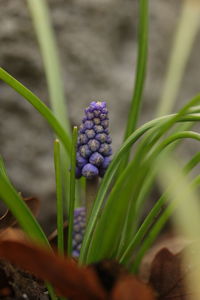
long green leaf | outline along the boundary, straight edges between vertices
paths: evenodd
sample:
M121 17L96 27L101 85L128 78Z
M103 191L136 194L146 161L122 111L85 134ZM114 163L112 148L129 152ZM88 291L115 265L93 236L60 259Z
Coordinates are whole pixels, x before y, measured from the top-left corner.
M145 180L148 180L148 177L151 172L151 170L154 166L155 162L158 156L159 158L161 153L165 155L166 147L171 144L181 139L189 138L193 139L200 140L200 136L198 133L187 131L183 132L180 132L173 134L157 145L153 151L152 150L148 151L153 153L146 158L145 156L145 161L138 168L136 165L136 174L133 174L133 176L129 176L128 181L130 193L127 197L129 196L129 199L131 199L131 203L129 209L127 213L127 227L125 236L126 236L125 246L128 241L129 241L133 234L134 227L133 225L138 217L137 215L139 207L137 206L139 205L138 201L138 197L140 193L141 187L145 184ZM135 198L133 202L132 195L134 192ZM131 193L131 188L133 185L133 189L134 187L132 194ZM128 188L126 188L126 191L128 191ZM124 198L123 201L125 201ZM132 228L132 230L129 229Z
M190 105L197 104L199 103L198 97L194 98L191 103L189 103L184 107L181 110L174 118L168 121L161 123L158 127L158 129L154 129L155 134L149 133L147 137L139 144L138 149L134 157L134 160L132 165L132 169L129 170L131 176L129 175L128 170L124 177L121 181L124 182L125 179L128 178L130 187L125 189L123 193L123 203L127 196L130 200L131 204L131 208L129 207L125 223L127 227L125 231L123 229L123 235L121 241L124 245L123 236L125 236L127 240L131 236L133 232L128 228L132 228L134 231L133 219L135 223L138 218L137 212L135 210L138 200L135 199L140 195L141 189L145 184L145 180L143 177L147 178L147 173L148 175L150 169L153 169L149 162L146 167L139 166L144 158L149 155L149 152L151 152L153 147L155 147L157 141L173 124L182 114L188 110ZM131 195L135 195L133 200ZM135 211L135 214L132 213ZM117 250L120 251L120 249Z
M144 205L144 202L152 189L156 174L155 169L155 163L151 164L150 161L147 165L147 160L149 155L149 150L146 155L144 155L145 164L148 166L140 166L134 181L135 186L133 196L127 195L130 199L130 203L134 202L134 214L135 215L131 214L131 219L133 220L132 225L128 224L129 214L127 214L126 227L128 229L128 226L131 226L132 232L136 231L137 226L138 226ZM175 133L187 130L195 124L191 122L189 123L182 123L176 126L173 130ZM118 252L119 254L124 246L125 240L131 231L127 230L128 234L125 229L124 232L118 248ZM174 151L175 147L176 147L180 144L178 140L177 141L165 149L162 153L162 157L168 153ZM139 154L140 158L144 156L140 151L143 150L148 142L147 139L141 142L140 149L138 149ZM141 172L146 176L138 174L144 169L147 171ZM156 145L152 147L154 149ZM150 132L147 134L151 135ZM131 212L131 210L128 211ZM126 189L125 192L126 194Z
M191 170L199 163L200 159L200 152L197 152L188 163L184 168L184 171L186 174Z
M67 104L65 100L63 82L61 76L61 71L58 52L56 41L54 33L51 22L50 14L49 13L48 4L46 0L27 0L36 34L39 42L40 50L43 59L45 72L47 80L48 87L50 98L50 104L53 111L58 120L69 136L71 136L71 132L69 119L67 111ZM61 145L60 153L61 152L62 183L65 208L68 208L67 193L69 189L69 177L66 171L66 166L69 165L69 152L67 157L65 151Z
M148 214L139 229L135 235L131 240L124 251L121 255L120 260L119 258L120 263L126 264L129 261L136 246L140 245L139 244L142 240L144 236L147 232L153 222L161 211L162 208L166 201L167 196L167 192L165 192L159 199ZM183 170L185 174L188 174L200 161L200 153L196 153L192 158L186 165Z
M117 169L120 161L123 157L124 153L126 153L132 145L134 143L147 131L154 126L162 121L168 121L174 118L177 122L177 115L171 115L173 116L168 116L157 119L145 124L140 128L133 133L125 142L116 154L106 173L104 178L102 182L91 214L88 225L85 235L81 253L80 260L81 262L85 261L86 257L87 250L89 246L91 240L91 236L103 203L105 195ZM193 121L199 116L188 116L183 118L182 115L191 107L198 104L200 98L197 96L179 112L179 121L185 121L189 120Z
M57 210L57 241L58 241L57 245L59 253L62 254L64 253L64 247L63 222L63 198L62 183L61 166L60 147L60 143L58 139L57 138L54 142L54 162L55 172L56 186L57 206L56 204Z
M181 194L186 196L187 194L187 198L182 197L182 199L178 197L178 199L174 199L166 209L161 215L158 220L152 228L148 235L148 236L144 241L137 254L133 265L131 269L133 272L137 272L140 264L143 257L146 252L150 247L155 240L158 235L165 224L176 208L177 208L178 204L181 205L181 201L188 201L190 198L188 191L189 189L197 187L200 183L200 176L197 176L193 181L191 186L188 185L188 182L183 185L181 183L183 182L180 182L178 186L177 183L177 177L173 177L175 182L176 179L176 186L173 187L173 189L168 191L167 195L168 199L171 195L177 195L177 191ZM190 211L188 208L188 215ZM180 191L177 190L180 189Z
M139 22L138 29L138 40L137 61L135 81L133 95L130 109L128 118L127 127L125 133L125 139L130 136L130 135L135 129L136 128L140 110L142 95L144 87L145 78L147 62L148 46L148 0L143 0L139 1L139 14L138 18Z
M77 138L77 127L74 127L73 132L72 140L71 159L71 164L70 179L70 183L69 208L69 217L68 236L68 247L67 252L70 257L72 254L72 242L73 224L74 217L75 199L75 178L76 160L76 156Z
M10 86L21 95L39 112L45 119L49 124L56 134L59 137L63 144L68 154L69 152L70 154L70 147L71 147L70 143L71 143L70 139L65 130L62 126L48 107L34 94L27 88L18 81L7 72L1 68L0 69L0 79L2 80Z
M1 176L5 176L4 177L8 182L10 185L11 183L8 177L5 166L4 162L2 157L0 155L0 172Z
M67 109L64 94L64 90L62 81L61 76L61 71L57 48L54 34L49 14L47 2L46 0L27 0L29 6L38 40L42 56L44 63L45 70L48 86L50 97L51 106L55 115L58 119L69 135L70 133L70 126L67 114Z
M10 183L5 177L4 174L0 173L0 196L6 205L11 211L23 229L28 235L28 236L36 241L44 244L48 246L49 246L48 240L40 226L32 214L30 210L22 199L17 192Z
M91 240L92 233L94 229L97 222L98 216L100 213L101 208L103 204L105 195L106 195L108 188L116 172L119 165L120 160L123 159L123 156L129 149L139 138L141 136L147 131L154 126L159 125L157 124L162 124L162 131L164 132L172 126L176 121L181 121L184 114L190 109L194 107L200 103L200 96L197 96L190 101L180 110L178 114L168 117L159 118L143 125L142 127L137 130L127 139L119 150L116 154L108 169L102 182L95 202L93 208L88 224L83 243L80 258L80 262L86 261L86 254L89 248ZM199 120L198 114L193 120L191 115L188 120L194 121L195 119Z
M125 178L122 179L122 185L115 185L111 193L103 210L100 220L99 220L95 230L95 235L90 246L88 255L89 259L89 263L100 260L104 258L110 258L114 250L112 246L115 242L116 236L116 230L120 235L120 230L123 226L124 218L128 210L130 211L134 208L128 206L129 202L129 197L124 198L120 197L120 190L125 190L129 192L133 184L132 180L128 180L128 185L125 184ZM165 147L172 143L178 139L187 138L195 139L200 141L200 134L192 132L181 132L169 137L160 144L157 148L152 155L151 161L156 159ZM104 233L104 240L103 245L101 240L102 232ZM130 231L129 223L126 229ZM129 169L126 174L130 174ZM130 218L132 222L131 216L130 212ZM146 167L144 171L146 171Z
M153 183L155 180L157 172L157 168L155 167L159 164L152 162L154 163L148 163L148 167L143 166L145 170L146 170L144 178L141 178L142 176L138 174L137 179L135 184L136 186L132 195L132 196L129 194L126 196L130 198L130 202L131 204L133 200L134 202L134 213L131 217L133 221L131 225L132 230L133 231L127 230L128 231L128 235L132 232L132 233L137 232L138 224L140 223L144 205L145 205L145 200L148 200L148 196L153 188ZM127 214L126 221L126 225L124 225L123 235L120 242L120 246L118 248L118 257L124 247L125 241L127 238L127 234L126 229L128 229L128 224L129 214ZM162 152L162 159L164 159L163 157L168 153L174 151L175 147L179 145L181 140L177 140L176 142L170 145L170 147L166 147ZM181 129L185 130L191 127L191 123L185 123L187 124L182 124L176 128L175 132L179 132ZM139 169L143 169L142 165ZM125 188L125 192L126 194L126 190Z
M198 2L194 4L194 1L182 1L182 10L174 40L173 47L171 54L169 63L163 88L162 89L162 96L157 109L157 116L168 114L172 111L180 86L186 65L194 43L197 34L199 29L200 23L200 6Z

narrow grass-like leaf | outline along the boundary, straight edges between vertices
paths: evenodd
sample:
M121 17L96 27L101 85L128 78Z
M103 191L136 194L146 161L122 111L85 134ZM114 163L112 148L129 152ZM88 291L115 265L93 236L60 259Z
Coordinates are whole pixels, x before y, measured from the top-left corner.
M148 236L144 241L137 254L135 258L134 263L132 266L131 271L135 273L136 272L137 272L142 259L147 250L148 250L153 243L171 215L172 215L175 209L177 208L178 204L181 205L181 200L179 197L177 201L177 199L173 199L173 200L166 209L161 215L157 221L148 234ZM188 191L188 188L194 188L200 185L200 176L197 176L193 181L190 187L188 186L188 182L185 186L181 185L183 187L180 187L180 185L181 184L177 185L177 177L176 180L176 186L174 186L173 191L168 191L166 196L169 198L169 195L174 194L175 194L174 190L177 189L181 189L180 193L184 194L183 191L188 195L186 191L186 188ZM189 196L186 200L186 201L190 198ZM183 197L183 201L185 201L185 197L184 199ZM188 212L189 214L189 209Z
M74 127L73 132L72 140L71 157L71 161L70 180L70 195L69 200L70 198L69 205L69 216L68 235L68 255L71 256L72 252L72 242L73 224L74 217L75 199L75 178L76 160L76 154L77 140L77 136L78 132L77 127Z
M139 19L138 30L138 41L137 60L136 73L133 93L126 128L124 136L125 141L132 133L136 129L139 116L142 99L142 94L143 94L147 63L148 47L148 15L149 11L148 7L149 5L148 0L140 0L138 6L139 4L139 14L138 21ZM129 159L130 153L130 149L125 155L123 160L120 165L117 175L120 174L126 165Z
M167 72L165 79L164 86L162 90L162 96L158 106L157 112L157 116L158 116L170 113L172 111L181 82L184 73L185 67L192 49L195 39L199 29L200 21L200 7L199 3L190 0L182 1L182 10L177 30L175 35L173 47L171 54Z
M128 197L130 198L130 204L133 200L135 202L134 207L134 213L132 213L132 221L133 221L131 225L132 230L130 232L132 236L135 231L137 235L137 231L138 225L140 223L142 215L144 204L145 206L145 201L148 200L148 196L153 188L153 184L156 179L157 170L159 165L158 163L149 163L148 167L144 167L147 171L147 175L143 178L142 183L138 178L136 186L132 197L129 193ZM170 151L171 154L178 145L181 140L177 140L177 141L164 149L163 149L162 153L159 154L159 160L164 158ZM128 222L129 216L127 213L126 223L126 227L124 224L125 229L124 230L124 237L122 236L119 247L118 252L119 256L124 246L126 238L127 240L127 235L126 230L127 228L128 230ZM176 133L177 132L182 129L187 129L191 127L191 123L184 123L186 124L182 124L176 129ZM143 169L142 165L140 168ZM141 178L141 174L139 177Z
M112 180L116 172L119 165L121 159L123 159L124 155L137 140L146 132L153 127L165 121L170 121L175 118L175 121L179 122L183 122L194 121L199 120L199 115L193 115L183 116L186 111L191 107L195 105L200 101L200 97L198 96L193 99L179 113L179 118L177 118L178 114L167 116L162 117L151 121L145 124L140 128L135 131L123 144L114 157L108 169L100 186L98 194L94 204L93 208L88 224L83 243L80 258L80 262L84 262L86 259L86 254L90 244L91 240L91 236L93 231L102 206L104 201L104 198L106 194Z
M127 148L130 147L129 142L130 142L128 137L127 141L127 145L123 148L124 144L122 147L119 151L115 156L110 166L100 187L99 192L96 199L92 213L91 220L92 225L93 226L89 225L85 235L85 237L83 245L83 251L87 252L89 248L93 243L91 243L91 235L95 225L97 221L98 216L100 212L101 206L103 204L104 198L106 194L107 189L112 179L112 177L116 171L118 166L119 161L122 156L123 151L127 151ZM171 118L167 120L160 119L159 126L158 125L159 131L155 129L156 133L156 137L157 139L166 131L176 122L186 113L188 109L194 106L199 104L200 100L200 99L199 95L193 99L181 109L179 113L175 115ZM136 141L138 137L137 134L137 129L136 132L132 134L135 139L132 143ZM83 253L82 251L81 255L80 260L86 259L86 252L85 254L85 258ZM109 171L113 169L111 168L115 169L113 173L111 177ZM130 175L129 170L127 173L129 177ZM121 188L117 190L120 192ZM146 130L145 126L148 124L145 124L144 127ZM114 200L114 197L110 198ZM104 214L105 212L105 208L103 212ZM117 197L119 196L116 192ZM115 205L113 208L116 209ZM100 254L100 250L98 254L99 255ZM124 175L124 179L126 178ZM115 187L116 189L116 185L115 183ZM124 203L124 199L123 197L123 201ZM132 188L132 184L131 187L129 188ZM123 182L123 180L120 181ZM89 238L90 235L90 240Z
M83 263L84 262L86 262L86 255L89 245L90 245L91 237L95 225L101 208L104 201L104 198L115 174L119 165L120 159L122 159L124 154L142 135L160 121L160 117L158 120L154 120L148 123L147 123L137 130L126 140L122 146L115 155L102 181L99 189L98 194L93 207L92 212L88 221L88 225L85 234L81 250L79 261ZM171 117L169 116L168 115L167 119Z
M142 176L138 176L135 179L138 181L132 197L132 201L131 199L130 202L135 201L134 211L134 217L132 214L133 224L131 224L132 232L136 231L136 229L138 226L144 205L144 203L153 187L153 183L156 177L156 168L155 163L151 164L152 163L148 163L147 171L148 175L143 178L142 183L138 178ZM195 123L189 122L185 123L177 124L173 130L175 134L176 133L190 129L193 125ZM165 148L162 152L162 158L159 159L164 159L164 156L171 152L179 145L181 140L177 140L176 142ZM141 144L141 149L143 150L148 140L144 140ZM124 244L124 240L122 237L120 244ZM142 154L138 148L139 156L142 156ZM121 246L120 245L118 252L119 254L121 250ZM126 231L125 229L124 236L126 236ZM143 169L142 165L139 170ZM155 146L151 147L155 149ZM126 222L127 224L127 228L128 226L128 222ZM147 154L147 159L149 154ZM138 175L139 172L137 172L137 176ZM130 195L128 195L129 197L130 199ZM151 134L150 131L149 134ZM147 160L146 157L145 160ZM128 219L128 214L127 217Z
M39 98L23 85L13 77L7 72L1 68L0 69L0 79L2 80L10 86L21 95L39 112L45 119L51 127L62 142L68 154L69 153L70 153L71 142L69 137L65 130L59 122L51 111Z
M190 178L186 174L184 169L184 173L180 168L179 163L176 158L176 160L170 157L163 163L163 167L160 171L160 183L162 188L166 189L166 182L169 182L171 184L176 180L178 181L177 185L172 189L169 190L168 194L168 198L171 204L173 202L178 206L178 210L175 214L175 218L174 220L178 226L178 229L183 229L186 235L193 240L199 239L200 225L199 219L200 215L200 211L199 194L197 190L197 186L200 182L200 175L197 176L190 185ZM179 227L181 223L181 228Z
M130 226L133 221L132 218L132 211L134 212L135 201L129 208L129 203L130 199L128 197L124 197L119 191L129 191L131 196L131 190L134 183L128 176L130 172L132 165L126 170L121 178L120 184L114 186L113 190L108 198L102 213L95 230L95 234L91 243L88 254L89 262L99 261L104 258L110 258L112 255L114 250L112 246L115 244L116 234L116 230L120 235L120 230L123 228L124 218L128 211L129 217L129 221L127 226L127 230L131 231ZM179 139L186 138L191 138L200 141L200 134L193 132L181 132L168 137L156 148L151 156L150 161L154 161L159 155L162 151L166 147L170 144ZM143 176L147 174L149 168L144 168L141 166L143 172ZM101 237L103 232L104 242L102 245ZM126 232L125 237L129 236ZM128 179L126 184L126 178ZM134 159L133 164L134 166Z
M147 136L139 145L136 154L135 153L133 164L131 172L130 170L131 177L127 174L125 178L129 177L133 184L131 182L129 189L127 187L124 191L123 196L123 202L126 196L130 198L130 203L132 203L132 207L128 209L127 219L131 220L131 225L130 222L125 221L127 228L125 231L123 229L123 234L118 251L119 254L120 249L124 243L123 237L126 237L127 240L133 233L134 229L133 222L137 225L138 216L139 218L138 211L142 203L141 198L148 192L150 185L151 180L146 175L147 173L148 175L153 166L149 163L145 168L140 165L143 159L147 159L146 158L155 146L158 139L172 126L176 118L175 116L174 120L164 122L159 125L157 129L156 128L152 130L152 133L149 132ZM178 127L177 127L175 131L182 130L180 129L190 128L191 124L188 125L184 124ZM185 112L188 108L189 103L179 112L179 116ZM191 101L192 106L195 102L197 105L199 101L197 96L196 101L195 98ZM139 175L141 171L144 175ZM195 107L191 108L194 112ZM146 179L149 182L146 185ZM145 179L140 179L144 177L145 176ZM143 191L143 195L142 195L141 191ZM132 228L132 232L130 229L128 228ZM133 214L134 210L136 212ZM198 109L198 105L196 108ZM134 199L131 198L134 197Z
M159 199L148 214L137 232L127 247L124 251L124 252L119 259L120 263L126 264L129 261L136 246L138 246L144 237L144 236L148 231L150 227L153 223L157 217L166 202L167 195L166 191ZM192 158L186 165L183 170L187 175L200 161L200 157L199 152L192 157Z
M61 76L61 71L56 44L55 38L52 26L49 15L48 6L46 0L27 0L29 6L38 40L39 41L40 49L44 63L45 70L48 86L50 97L51 106L55 115L58 119L69 135L70 133L70 126L67 114L67 109L64 94L64 90L62 81Z
M71 136L70 124L67 112L67 104L65 100L63 82L61 76L61 71L58 52L55 36L53 30L49 13L48 4L46 0L27 0L28 5L31 13L34 26L37 37L39 42L40 50L43 59L45 72L47 80L48 87L50 98L50 104L55 116L58 120L69 136ZM62 146L61 147L61 156L62 178L63 184L62 184L65 209L68 205L67 192L69 189L69 181L68 174L66 171L66 167L69 163L69 160Z
M146 179L143 184L140 191L139 195L138 195L133 199L130 200L132 201L136 201L135 205L135 209L134 214L136 217L134 217L133 224L131 228L132 234L134 237L137 236L138 232L138 223L140 220L140 214L138 214L139 208L138 208L139 204L144 202L144 199L147 199L147 197L153 187L153 184L155 176L155 169L152 168ZM123 226L123 234L122 234L118 248L117 255L117 259L119 260L124 250L127 246L128 245L125 245L127 238L126 233L127 235L128 221L128 215ZM131 242L132 240L134 238L131 238ZM131 206L130 204L129 208Z
M17 192L4 176L4 174L0 173L0 196L3 201L13 214L23 229L28 235L31 238L37 241L46 245L49 245L47 238L44 233L39 224L36 220L32 214L30 210Z
M119 162L121 160L119 159L123 157L123 151L126 151L128 147L129 147L147 130L151 128L151 126L156 124L157 123L153 121L148 124L146 124L140 129L133 133L131 137L127 139L127 143L125 142L124 144L117 154L116 154L114 159L110 166L100 187L100 189L96 200L94 205L93 214L96 207L97 211L95 211L96 215L94 213L94 217L91 221L91 223L95 224L96 221L98 216L98 212L100 211L102 203L103 203L106 192L110 182L113 175L116 171L117 167L117 163L114 162ZM92 228L88 226L86 233L85 238L87 238L87 230L88 232L88 240L84 240L86 241L84 242L88 244L83 245L85 248L82 253L80 260L83 261L83 259L87 261L86 258L87 248L88 250L91 243L91 240ZM169 121L169 120L168 116L167 118L161 118L162 122L164 119ZM199 116L195 116L194 121L197 118L199 121ZM195 102L193 101L190 103L192 104ZM174 119L174 116L170 117ZM117 197L119 196L118 194Z
M144 87L145 78L147 61L148 47L148 0L143 0L139 1L139 14L138 18L139 22L138 27L138 42L137 59L136 74L133 95L131 105L128 118L127 127L125 133L125 139L130 136L130 135L135 129L136 128L140 110L142 95Z
M126 238L125 245L129 241L133 234L134 224L137 218L137 214L139 207L138 198L137 200L139 193L140 195L140 190L143 185L151 172L151 170L156 162L155 161L163 152L164 149L164 153L167 146L181 139L190 138L195 139L199 141L200 139L200 135L197 133L189 131L184 131L186 132L179 132L168 137L158 145L157 145L153 151L150 149L149 151L151 155L147 154L149 155L143 159L146 161L140 165L142 166L135 167L136 173L131 176L130 175L128 179L130 188L130 195L129 195L131 202L127 215L128 220L127 224L126 235L125 233ZM134 184L135 187L131 195L131 187ZM133 199L132 200L132 195L134 191L135 198ZM135 161L132 162L135 163ZM128 190L128 188L125 189ZM129 229L132 228L132 230ZM123 200L124 202L124 197Z
M187 291L195 291L191 299L200 299L200 287L199 285L200 271L199 267L200 261L199 253L200 249L200 240L199 236L200 228L200 211L199 194L199 190L192 189L188 184L188 179L183 172L181 172L177 163L175 159L169 161L167 161L167 167L165 164L160 177L162 186L164 189L166 185L166 181L172 181L178 177L181 177L181 187L171 191L169 195L169 199L173 202L174 200L179 203L181 203L175 211L172 220L175 226L176 230L188 240L194 241L190 247L186 247L183 258L184 260L185 266L192 266L192 270L186 278L186 283L188 287ZM194 185L200 184L200 174L195 180Z
M1 176L5 176L4 177L8 182L9 183L11 184L10 179L8 177L5 166L4 162L2 157L0 155L0 172Z
M130 148L132 144L138 140L142 134L143 134L156 124L159 123L160 118L159 120L154 120L147 124L143 126L130 136L115 156L109 168L108 169L100 187L100 189L95 202L92 214L93 214L89 221L89 224L87 228L82 249L80 258L80 262L87 262L87 252L91 243L91 237L102 205L104 201L104 198L106 194L112 179L113 178L118 166L119 161L123 158L123 154ZM169 117L168 117L164 117L164 119L162 118L160 119L165 120L169 119ZM195 116L194 120L197 117ZM190 116L189 119L191 120Z
M197 152L192 158L186 165L184 168L184 171L186 174L196 166L200 161L200 152Z
M55 172L56 186L57 206L57 235L58 245L57 245L59 253L62 254L64 253L64 248L63 223L63 202L62 183L61 167L60 150L60 143L58 139L56 139L54 143L54 160Z

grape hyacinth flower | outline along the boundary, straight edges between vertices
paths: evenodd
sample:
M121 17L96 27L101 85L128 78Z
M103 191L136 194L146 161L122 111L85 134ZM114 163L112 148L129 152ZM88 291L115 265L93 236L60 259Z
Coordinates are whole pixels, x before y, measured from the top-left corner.
M103 177L108 166L110 162L110 157L112 153L111 144L111 139L108 128L109 124L108 111L106 106L106 102L93 102L85 109L85 116L83 119L79 129L78 140L77 145L76 168L76 178L80 178L82 175L88 179L92 179L98 176Z
M73 248L72 252L72 256L75 257L79 257L81 247L85 230L86 224L86 211L85 207L80 207L75 209L74 214L73 232L73 236L72 247Z

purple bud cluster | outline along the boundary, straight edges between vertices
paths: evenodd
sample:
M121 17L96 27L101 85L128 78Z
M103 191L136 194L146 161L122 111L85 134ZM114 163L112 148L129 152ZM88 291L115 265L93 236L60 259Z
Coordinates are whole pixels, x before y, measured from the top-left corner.
M89 106L85 110L85 116L82 121L82 124L80 125L77 146L76 166L77 164L76 173L76 177L79 178L82 176L86 177L88 179L92 179L97 176L103 177L108 166L110 162L110 155L112 154L111 143L111 139L108 128L109 124L108 111L106 106L106 102L101 102L91 102Z
M85 230L86 224L86 212L85 207L78 207L80 208L76 208L74 212L74 216L73 233L73 237L72 244L73 248L72 255L74 257L79 257L81 247Z

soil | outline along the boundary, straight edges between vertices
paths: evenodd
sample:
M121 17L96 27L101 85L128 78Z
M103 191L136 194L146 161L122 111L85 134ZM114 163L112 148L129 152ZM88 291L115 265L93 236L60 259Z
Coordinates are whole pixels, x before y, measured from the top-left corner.
M48 300L49 298L45 287L43 283L39 281L33 276L26 272L20 270L15 267L9 263L5 261L1 261L0 264L0 299L9 300Z

